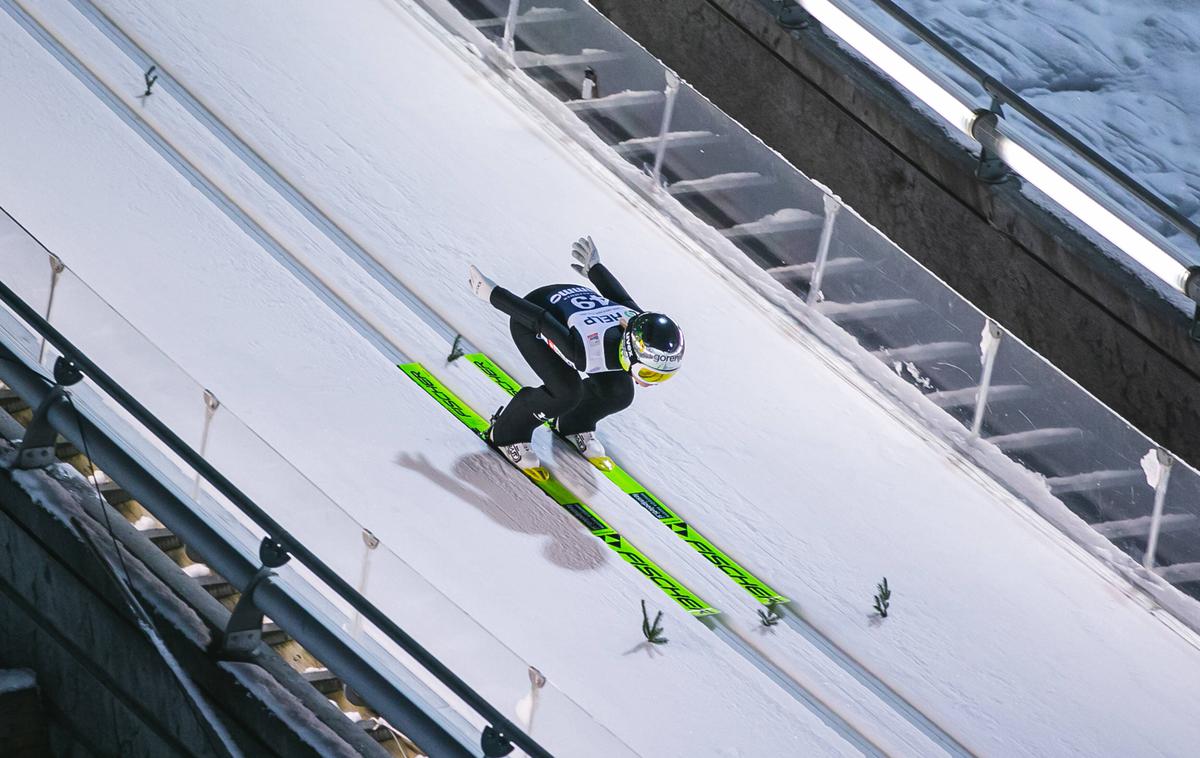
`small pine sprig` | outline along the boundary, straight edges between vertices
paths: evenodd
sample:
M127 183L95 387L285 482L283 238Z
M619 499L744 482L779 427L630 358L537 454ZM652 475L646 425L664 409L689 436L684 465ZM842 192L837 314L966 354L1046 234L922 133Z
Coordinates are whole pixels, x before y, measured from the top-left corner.
M644 598L641 602L643 617L642 631L647 641L653 644L659 645L669 643L668 639L662 636L663 630L661 626L662 611L658 611L653 622L650 621L646 608Z
M888 585L888 581L885 576L877 586L877 592L874 598L874 610L878 613L881 618L887 618L890 598L892 593Z
M152 93L152 87L158 81L158 76L153 73L156 71L156 65L152 65L144 74L144 79L146 87L143 97L149 97Z
M771 627L782 621L782 616L776 610L776 604L772 603L765 609L758 609L758 614L760 619L760 623L765 627Z

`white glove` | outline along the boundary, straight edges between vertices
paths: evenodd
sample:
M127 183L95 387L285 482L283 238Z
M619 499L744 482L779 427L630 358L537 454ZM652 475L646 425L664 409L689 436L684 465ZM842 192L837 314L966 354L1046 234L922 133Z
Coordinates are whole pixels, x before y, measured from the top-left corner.
M469 268L469 285L472 292L479 298L486 302L490 300L491 293L495 287L495 282L491 280L481 273L476 266L472 264Z
M586 277L590 268L600 263L600 255L590 236L581 238L572 244L572 255L576 262L571 264L572 268L582 275Z

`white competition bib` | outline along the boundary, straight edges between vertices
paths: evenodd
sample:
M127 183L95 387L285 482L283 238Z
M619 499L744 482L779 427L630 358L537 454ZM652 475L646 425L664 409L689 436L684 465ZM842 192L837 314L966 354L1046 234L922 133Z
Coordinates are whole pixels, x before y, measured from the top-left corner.
M620 328L621 318L633 312L623 306L614 304L589 310L581 310L569 316L567 324L569 329L576 329L583 340L586 359L585 367L574 366L575 368L589 374L615 370L619 368L607 366L604 353L604 335L609 329Z
M611 301L595 292L583 287L568 287L552 295L550 299L552 309L565 318L568 331L574 329L582 337L585 354L585 366L576 366L551 340L546 340L549 346L572 367L589 374L620 370L620 366L607 366L604 353L604 335L609 329L620 328L621 318L636 315L634 311Z

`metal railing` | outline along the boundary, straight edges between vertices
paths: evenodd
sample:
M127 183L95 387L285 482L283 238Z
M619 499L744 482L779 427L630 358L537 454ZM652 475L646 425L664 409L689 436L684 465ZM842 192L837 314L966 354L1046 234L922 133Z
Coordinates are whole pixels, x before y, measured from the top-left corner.
M110 398L142 427L266 534L265 544L286 552L335 593L357 616L371 623L393 643L489 724L480 737L484 755L505 755L514 744L531 756L547 757L552 754L500 712L486 699L384 613L246 494L203 456L191 448L185 441L7 285L0 280L0 302L30 328L45 344L35 353L44 353L46 344L75 364L92 385ZM26 381L26 388L33 390L33 383ZM18 356L20 350L4 350ZM188 533L180 537L190 542ZM448 745L443 739L437 744Z
M1200 243L1200 226L1172 204L1109 160L1020 95L984 70L946 40L891 0L870 0L874 5L938 52L971 78L994 99L993 108L997 105L1008 106L1052 137L1070 148L1092 166L1114 181L1193 239ZM845 3L834 3L846 10Z
M1015 171L1074 217L1145 268L1167 286L1195 302L1190 337L1200 342L1200 273L1195 246L1200 247L1200 224L994 77L944 39L891 0L758 0L785 29L798 30L822 22L833 33L981 147L977 174L983 182L1000 183ZM890 29L886 30L875 21L890 21L930 46L949 65L942 67L910 51ZM988 105L978 108L971 83L991 98ZM1165 223L1183 235L1169 237L1158 228ZM1020 119L1005 119L1005 106Z

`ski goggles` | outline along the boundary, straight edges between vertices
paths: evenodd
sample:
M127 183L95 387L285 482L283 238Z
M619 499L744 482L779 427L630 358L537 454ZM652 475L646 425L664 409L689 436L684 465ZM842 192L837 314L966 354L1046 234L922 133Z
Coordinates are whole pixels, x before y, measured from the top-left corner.
M675 372L662 372L641 364L634 364L631 371L634 378L647 385L658 384L664 382L673 376Z

